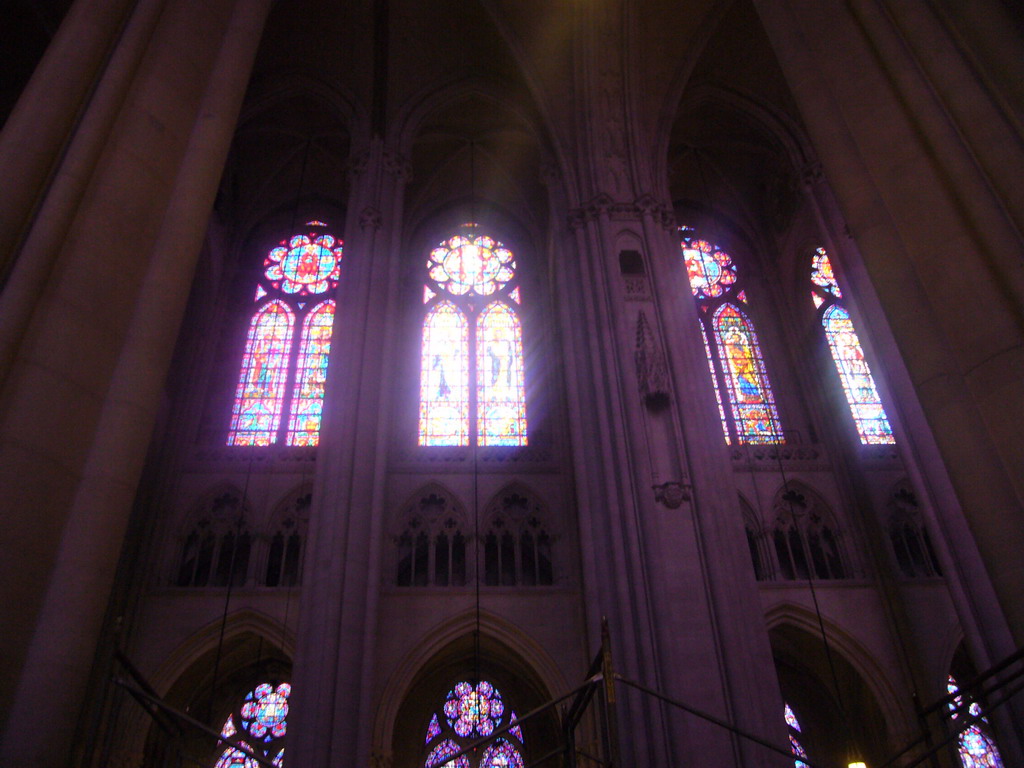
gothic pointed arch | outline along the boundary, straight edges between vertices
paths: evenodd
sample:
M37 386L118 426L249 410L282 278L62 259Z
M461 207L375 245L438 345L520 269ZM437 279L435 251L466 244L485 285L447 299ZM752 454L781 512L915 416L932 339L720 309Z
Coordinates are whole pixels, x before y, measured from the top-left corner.
M186 516L178 538L178 552L171 584L180 587L212 587L241 586L248 580L253 538L251 515L240 491L234 486L224 484L210 489L196 502Z
M268 446L281 443L291 446L312 446L318 444L328 363L336 305L333 296L340 277L343 246L322 221L310 220L302 232L292 234L269 251L263 260L254 294L255 309L250 322L236 388L227 440L229 446Z
M789 482L778 490L772 504L772 535L777 577L782 580L825 580L851 578L852 572L835 516L826 501L808 485L798 482Z
M424 279L418 441L421 446L526 446L528 441L522 325L519 316L522 298L514 253L471 221L429 253Z
M742 444L785 443L785 438L758 336L748 312L748 295L732 255L708 240L699 238L691 227L682 227L680 231L682 253L693 297L697 304L701 332L726 443Z
M392 751L393 764L429 766L431 757L447 756L478 738L510 724L514 714L524 714L548 699L553 688L521 654L515 640L518 630L507 632L500 628L506 622L488 615L483 616L479 647L475 642L472 615L457 619L458 628L449 621L450 632L442 630L443 643L433 643L428 657L415 670L390 717L390 738L377 748ZM508 765L519 765L514 756L517 752L526 765L529 759L550 750L558 743L557 720L554 715L545 714L512 728L489 745L468 758L468 768L505 765L499 761L484 762L484 756L501 755L511 760Z
M463 506L451 491L438 484L428 484L415 493L400 507L391 527L393 574L393 583L400 587L463 587L470 583L472 574L471 547L473 531Z
M824 248L818 247L811 259L811 296L818 313L819 320L861 443L866 444L895 444L895 438L873 375L854 325L843 293L835 276L830 258Z
M758 515L743 494L739 494L739 504L755 579L759 581L770 580L772 575L771 566L771 558L767 548L767 542L766 533Z
M894 485L889 495L888 506L889 515L888 524L890 541L896 561L901 573L908 578L931 578L943 575L915 492L908 478L903 478Z
M309 520L312 498L312 484L304 483L285 494L274 508L265 531L266 545L263 560L260 564L261 583L270 587L297 587L301 581L301 569L308 539Z
M556 583L556 560L555 553L558 537L549 514L537 495L520 483L513 483L497 493L488 504L482 520L480 532L482 552L482 581L485 586L550 586Z

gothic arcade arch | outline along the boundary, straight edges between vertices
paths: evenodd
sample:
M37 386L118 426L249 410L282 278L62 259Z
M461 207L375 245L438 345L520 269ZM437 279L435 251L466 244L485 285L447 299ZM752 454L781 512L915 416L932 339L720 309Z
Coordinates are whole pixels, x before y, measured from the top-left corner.
M457 681L474 677L476 666L474 632L476 628L476 612L469 610L438 624L409 645L411 649L389 675L374 704L373 749L378 754L392 756L394 768L423 768L424 735L432 713L443 700L446 693ZM562 671L539 643L522 628L495 614L485 610L480 613L480 676L498 687L510 709L522 714L569 689ZM550 719L530 720L523 728L530 755L543 754L546 750L540 747L557 739L557 722L553 715Z

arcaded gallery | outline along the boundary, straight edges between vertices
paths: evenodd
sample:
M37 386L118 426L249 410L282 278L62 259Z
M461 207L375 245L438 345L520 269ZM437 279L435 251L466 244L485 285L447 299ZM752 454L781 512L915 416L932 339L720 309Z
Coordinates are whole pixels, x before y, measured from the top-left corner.
M1016 768L1024 763L1024 13L1016 0L9 0L0 7L0 536L0 701L4 768Z

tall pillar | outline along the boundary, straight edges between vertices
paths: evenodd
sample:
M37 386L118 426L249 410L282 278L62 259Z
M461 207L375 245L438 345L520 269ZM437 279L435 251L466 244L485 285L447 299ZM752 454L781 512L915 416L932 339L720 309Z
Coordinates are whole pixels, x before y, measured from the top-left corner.
M1024 545L1024 437L1016 427L1024 400L1024 248L1019 229L1022 212L1012 181L1024 174L1024 147L1018 130L922 2L884 3L877 0L756 0L756 5L884 311L1000 603L1000 615L980 616L997 656L1024 642L1024 563L1018 555ZM936 476L928 485L940 488L945 480ZM928 52L937 45L945 52L941 57Z
M157 24L63 246L53 259L53 268L0 397L0 486L14 490L5 499L4 586L11 609L3 636L4 684L14 693L6 719L2 746L9 765L42 768L67 765L72 738L130 510L205 229L271 0L223 0L201 4L171 0Z
M390 390L381 384L388 379L387 362L394 359L399 313L391 310L396 291L403 191L408 172L406 161L374 137L364 151L355 153L352 163L352 188L345 230L346 256L339 288L335 327L310 520L310 542L303 573L289 733L289 761L310 768L327 768L341 761L369 765L374 697L375 651L387 450L389 439Z

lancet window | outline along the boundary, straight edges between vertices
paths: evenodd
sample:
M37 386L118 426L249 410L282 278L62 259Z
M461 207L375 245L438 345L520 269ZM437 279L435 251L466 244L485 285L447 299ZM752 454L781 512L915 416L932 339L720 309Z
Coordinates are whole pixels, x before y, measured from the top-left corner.
M331 297L339 281L343 243L328 232L323 221L309 221L305 232L283 241L266 255L254 295L256 308L251 318L238 380L227 441L231 446L267 446L283 442L290 446L310 446L318 444L328 361L336 304Z
M475 685L467 681L457 682L448 693L442 706L432 714L426 730L424 768L440 766L447 768L524 768L524 738L521 726L515 725L502 735L491 742L481 751L450 759L456 753L476 740L491 735L496 729L517 721L516 713L510 710L498 689L488 681L482 680Z
M953 726L961 729L958 736L958 752L963 768L1003 768L1003 763L999 752L991 733L990 727L980 704L976 701L965 701L954 677L950 674L947 681L947 694L955 696L948 706ZM968 725L962 724L969 719L973 720Z
M419 444L425 446L526 446L527 430L522 333L519 312L521 299L514 256L509 249L471 223L432 250L427 260L423 299L425 311L422 327Z
M819 247L813 256L811 276L812 288L811 295L819 314L831 355L840 378L845 396L862 444L893 444L895 439L877 388L849 312L844 305L844 296L835 277L827 252Z
M754 324L746 311L748 299L732 257L710 241L698 238L692 229L683 226L681 245L691 289L697 304L704 344L726 442L730 444L765 444L784 443L785 439Z
M255 753L272 761L274 765L283 768L291 687L289 683L264 682L258 685L246 695L238 707L229 715L220 732L222 737L231 738ZM221 742L219 746L225 747L213 768L258 768L259 763L244 751Z

